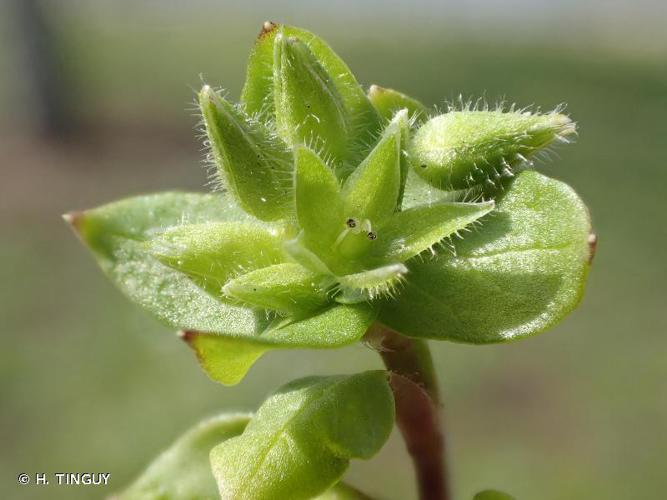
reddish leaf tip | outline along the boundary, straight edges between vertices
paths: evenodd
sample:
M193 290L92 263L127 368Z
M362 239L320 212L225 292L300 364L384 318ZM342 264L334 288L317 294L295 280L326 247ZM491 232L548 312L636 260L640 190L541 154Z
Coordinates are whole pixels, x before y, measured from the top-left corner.
M375 84L372 84L369 88L369 95L374 95L382 93L386 91L386 89L385 88Z
M262 27L258 37L260 39L267 35L277 28L279 24L266 20L262 25Z
M186 343L191 347L194 340L197 334L197 332L189 330L182 330L178 332L177 333L178 337Z
M69 212L62 215L63 220L71 226L77 231L79 231L84 217L84 213L79 211L72 211L74 212Z
M598 238L596 233L591 232L588 237L588 243L589 251L588 264L592 264L593 260L594 260L597 248L597 244Z

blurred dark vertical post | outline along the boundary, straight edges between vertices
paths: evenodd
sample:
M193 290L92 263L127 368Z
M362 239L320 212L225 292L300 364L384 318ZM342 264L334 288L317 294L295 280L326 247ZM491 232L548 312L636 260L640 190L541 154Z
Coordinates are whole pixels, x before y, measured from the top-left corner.
M31 100L28 107L33 115L33 122L41 135L48 139L61 141L70 136L76 127L75 114L70 101L66 75L60 51L61 44L57 38L50 16L50 9L46 8L40 0L13 0L17 22L17 30L22 48L23 66L28 87L27 94Z

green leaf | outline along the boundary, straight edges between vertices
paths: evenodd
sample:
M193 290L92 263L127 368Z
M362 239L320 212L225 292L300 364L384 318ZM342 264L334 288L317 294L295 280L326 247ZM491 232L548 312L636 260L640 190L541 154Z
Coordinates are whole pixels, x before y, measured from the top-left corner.
M533 171L525 171L520 174L498 202L496 211L484 221L481 230L467 236L455 245L456 256L443 253L433 260L410 264L406 282L398 301L382 309L379 321L408 336L450 340L473 343L502 342L538 333L556 324L575 308L582 296L591 256L590 222L586 207L569 186Z
M495 204L491 201L482 203L452 203L442 202L430 205L419 206L394 214L390 220L378 230L378 236L373 249L374 254L382 263L403 262L415 256L439 243L445 238L462 230L475 221L493 210Z
M241 227L251 221L243 213L217 196L179 193L166 193L127 199L81 213L70 214L68 218L83 240L94 252L101 266L113 281L134 301L172 327L187 332L186 339L203 339L190 342L209 376L225 384L234 384L240 381L252 364L267 350L279 348L335 348L358 341L376 317L375 311L364 304L324 308L312 316L299 319L290 318L269 322L264 313L220 302L184 274L162 263L150 253L148 242L165 234L179 234L183 223L204 224L229 224L230 220L242 219ZM206 248L201 240L201 246L190 247L194 256L210 255L196 252ZM241 248L247 253L253 253L252 245ZM261 249L261 241L253 244Z
M369 220L371 224L379 226L396 210L401 183L401 144L402 128L407 122L407 114L399 113L392 122L388 125L378 143L368 156L347 179L343 189L345 215L358 221Z
M255 222L208 222L210 223L176 226L165 231L149 241L147 246L153 256L166 265L188 275L200 286L216 296L223 296L222 288L229 280L248 272L283 262L285 257L281 249L282 243L282 235L280 231Z
M113 498L120 500L141 500L158 499L181 500L210 500L219 499L218 489L210 467L209 456L211 449L222 441L241 434L250 419L249 415L241 414L219 415L204 421L182 436L154 460L137 480L124 491Z
M341 97L348 115L348 123L352 133L346 156L346 164L338 171L343 179L367 152L369 144L373 143L382 126L382 120L369 101L361 87L345 63L325 42L315 35L305 30L285 25L279 26L268 21L263 27L248 61L247 75L241 98L246 110L250 114L260 113L268 117L275 115L273 88L274 41L279 30L284 37L295 37L305 44L331 78L338 93Z
M555 112L544 114L525 112L512 112L465 110L446 113L430 119L414 135L409 149L412 162L418 174L434 186L449 189L463 189L477 185L485 185L490 189L497 188L499 180L512 176L517 168L530 165L528 158L556 141L567 142L566 137L576 132L576 126L567 116Z
M337 348L359 341L376 317L376 312L364 303L354 305L338 305L327 307L308 317L297 319L291 318L277 319L262 328L258 328L254 334L229 335L192 331L184 332L183 337L196 353L202 367L210 378L225 385L233 385L239 382L258 358L268 350L290 348Z
M338 181L331 169L311 150L305 147L299 147L295 152L295 164L296 168L295 183L296 214L299 225L304 230L304 242L308 247L321 254L329 253L332 245L345 226L344 208Z
M328 302L327 290L332 284L330 278L310 272L299 264L291 263L285 263L262 268L240 276L226 284L223 290L225 294L250 306L276 311L282 314L301 315L322 307Z
M290 214L292 195L291 187L292 167L292 158L284 143L260 122L247 116L242 110L229 103L207 85L199 93L199 101L213 157L217 165L222 183L236 198L243 209L261 220L274 220L285 217Z
M224 385L231 386L238 384L245 376L253 364L266 352L272 349L272 346L259 342L249 341L243 338L212 334L207 334L191 331L181 332L182 337L194 351L202 368L209 378Z
M290 146L306 144L322 152L325 157L330 157L338 162L344 160L351 131L348 114L343 101L331 77L304 43L297 38L279 33L274 41L274 91L276 127L279 133Z
M424 122L428 117L428 111L422 103L415 99L393 89L385 88L375 85L371 85L368 92L368 98L379 114L386 120L391 120L395 113L403 109L407 109L410 119L420 124Z
M393 398L384 372L374 371L351 376L311 377L294 382L282 388L263 404L242 435L227 441L214 448L211 454L211 464L223 498L248 500L272 498L308 499L325 491L337 482L347 468L351 458L367 459L377 453L387 439L393 426L394 410Z
M150 254L146 242L170 228L186 224L198 224L214 221L242 220L246 216L237 208L218 196L187 193L165 193L126 199L83 212L67 214L66 218L94 253L101 267L114 283L132 300L172 327L178 329L228 333L236 335L253 334L256 327L256 320L252 311L221 303L183 274L161 263Z
M515 500L513 496L496 490L485 490L478 493L474 496L473 500Z

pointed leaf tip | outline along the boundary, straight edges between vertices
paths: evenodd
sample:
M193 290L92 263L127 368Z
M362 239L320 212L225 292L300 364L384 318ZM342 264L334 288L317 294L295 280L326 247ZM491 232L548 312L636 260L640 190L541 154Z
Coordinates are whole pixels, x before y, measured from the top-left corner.
M254 363L267 351L272 347L243 338L192 331L178 332L181 337L194 352L203 370L211 380L227 386L237 385L245 376Z

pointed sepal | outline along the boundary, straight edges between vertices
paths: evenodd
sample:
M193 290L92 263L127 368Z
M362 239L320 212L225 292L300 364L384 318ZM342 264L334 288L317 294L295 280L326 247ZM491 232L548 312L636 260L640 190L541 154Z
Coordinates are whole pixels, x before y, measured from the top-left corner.
M443 202L415 207L397 213L383 226L378 231L378 236L372 251L374 256L382 263L403 262L429 249L435 253L434 247L452 235L460 235L459 231L465 231L468 226L493 210L494 201L479 203L451 203Z
M327 254L345 224L345 220L343 200L341 196L339 182L331 169L314 151L304 146L298 146L295 152L295 199L297 220L303 231L303 241L306 246L321 254Z
M359 166L348 178L343 186L344 206L346 216L360 222L369 221L371 226L379 226L396 211L402 182L401 167L401 146L404 128L407 123L407 112L400 112L389 124L375 147Z
M205 85L199 95L199 102L213 159L223 187L230 191L244 210L262 220L274 220L285 217L290 213L292 194L291 190L292 158L283 141L258 120L250 117L238 107L230 104L209 86Z

